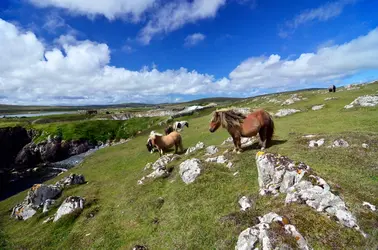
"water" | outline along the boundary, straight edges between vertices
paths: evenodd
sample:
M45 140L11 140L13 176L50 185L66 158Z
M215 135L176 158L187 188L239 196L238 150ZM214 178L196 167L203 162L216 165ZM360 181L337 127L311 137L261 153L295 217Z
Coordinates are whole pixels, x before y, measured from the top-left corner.
M47 112L33 113L15 114L8 114L0 115L0 118L4 118L3 117L7 118L24 117L35 117L44 116L57 115L68 114L72 114L79 113L76 111L58 111L54 112Z

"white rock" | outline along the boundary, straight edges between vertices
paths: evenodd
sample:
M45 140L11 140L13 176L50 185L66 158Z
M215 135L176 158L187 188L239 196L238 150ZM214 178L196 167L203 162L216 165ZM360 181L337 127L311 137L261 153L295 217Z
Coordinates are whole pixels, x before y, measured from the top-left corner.
M237 176L239 173L239 171L237 171L233 173L233 176Z
M241 146L243 147L247 147L253 144L254 142L254 140L252 138L248 137L241 137ZM233 143L233 141L232 137L230 137L226 139L221 145L230 144L228 143Z
M233 138L232 137L228 137L221 145L226 145L224 144L232 143L233 142Z
M60 186L64 187L72 185L84 184L85 182L85 177L83 175L71 174L70 175L57 182L55 185L57 186L62 185Z
M335 140L332 146L333 147L342 147L344 148L349 147L349 143L346 141L342 139L337 139L339 140Z
M248 197L244 196L238 201L238 202L241 208L240 209L241 211L245 211L251 207L252 206L252 202Z
M219 151L217 147L215 146L208 146L206 149L206 155L211 155L215 154Z
M233 167L233 163L232 162L228 162L226 166L227 168L231 169Z
M362 148L368 149L369 147L369 145L365 143L363 143L362 146Z
M313 112L314 111L322 109L325 105L323 104L321 105L316 105L312 107Z
M26 220L30 218L34 215L35 215L37 211L34 209L32 204L22 205L24 204L17 204L13 209L11 217L14 217L20 220Z
M54 217L55 216L50 216L52 217L49 217L42 222L42 224L49 223L47 222L53 221Z
M167 171L165 167L160 167L162 168L155 169L153 172L146 176L146 178L150 178L154 179L162 177L167 177L169 176L169 172Z
M203 149L205 146L203 142L199 142L195 145L197 146L191 147L189 147L186 152L185 154L188 155L191 153L192 153L200 149Z
M326 101L327 101L339 99L336 97L329 97L324 99Z
M55 215L53 222L55 222L59 220L63 215L66 215L71 213L78 209L82 210L84 208L84 204L85 200L83 198L75 196L71 196L67 198L66 198L59 208Z
M194 182L196 178L200 175L202 167L202 165L199 159L194 158L185 161L180 164L179 169L179 173L183 181L187 184Z
M363 206L365 206L369 208L370 210L375 211L376 211L376 206L373 205L367 202L363 202Z
M43 209L42 213L43 212L44 213L48 212L51 207L55 202L55 200L49 199L47 199L44 204Z
M325 141L325 139L323 138L316 141L317 140L311 140L309 143L309 147L311 148L315 147L319 147L323 145Z
M161 168L166 167L167 164L179 158L179 156L175 154L167 154L162 156L152 164L152 169L155 170L159 168Z
M315 135L309 134L311 135L307 135L301 136L304 138L313 138L318 136L316 135Z
M378 95L364 95L366 96L361 96L357 98L352 102L344 107L346 109L352 108L357 106L366 107L373 107L377 105L378 103Z
M277 117L282 117L293 114L299 112L300 112L300 110L294 109L281 109L274 115Z
M290 105L294 103L303 100L296 94L294 94L291 96L292 97L286 100L281 104L282 106L285 105Z
M224 164L228 162L228 161L225 157L224 155L220 155L220 156L209 158L208 158L204 161L214 163Z

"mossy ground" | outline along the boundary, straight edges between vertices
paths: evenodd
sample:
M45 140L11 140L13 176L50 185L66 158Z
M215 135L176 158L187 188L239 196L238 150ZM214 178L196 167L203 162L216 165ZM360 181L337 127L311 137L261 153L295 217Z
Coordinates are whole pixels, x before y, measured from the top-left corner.
M287 217L297 228L314 249L378 249L378 214L361 207L364 200L378 206L378 108L354 108L346 111L342 108L359 96L367 94L377 94L378 84L371 84L355 90L332 93L304 92L300 94L307 99L287 107L300 109L304 112L281 118L275 118L276 131L273 144L267 151L285 155L296 161L304 161L330 184L334 192L340 195L357 218L362 230L368 234L370 238L365 239L357 231L343 227L334 220L302 204L294 204L284 207L284 194L277 197L260 197L258 193L257 172L255 161L257 145L239 155L233 155L234 168L230 170L221 165L206 164L203 172L194 183L187 185L183 183L178 174L178 164L187 157L183 155L181 160L171 164L174 168L171 177L148 182L144 185L138 186L136 182L150 171L143 171L145 164L156 160L158 155L147 152L145 142L149 131L144 132L125 144L100 150L88 158L80 165L65 174L74 173L84 174L88 183L84 185L72 187L64 191L57 204L70 195L77 195L86 198L87 204L82 213L64 217L59 222L42 224L42 221L55 212L56 208L51 210L47 215L39 215L27 221L19 221L9 218L11 208L25 197L26 191L0 202L0 247L6 249L131 249L135 244L146 245L153 249L234 249L239 233L244 229L257 223L257 217L272 211ZM198 141L202 141L207 145L220 145L228 136L227 132L221 129L213 135L207 130L210 117L209 110L201 115L186 118L191 126L182 132L184 148L195 145ZM236 106L257 108L262 107L273 113L284 107L269 102L265 99L259 98L232 104ZM301 137L307 134L316 134L327 141L323 147L312 149L307 148L308 140ZM252 197L255 203L252 209L244 213L239 212L238 199L244 195ZM326 148L336 138L343 138L352 145L348 148ZM310 106L326 103L324 110L312 111ZM286 94L273 97L281 101L290 96ZM369 143L370 149L361 148L361 143ZM330 96L340 97L336 100L323 101ZM221 152L232 146L222 146ZM62 175L48 182L54 183ZM233 175L237 170L239 175Z

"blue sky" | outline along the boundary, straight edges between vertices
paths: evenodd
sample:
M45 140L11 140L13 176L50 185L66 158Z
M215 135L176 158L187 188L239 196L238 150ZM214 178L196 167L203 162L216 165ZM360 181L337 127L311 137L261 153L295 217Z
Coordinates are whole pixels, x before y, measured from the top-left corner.
M19 104L97 104L132 102L158 102L190 100L208 96L228 96L241 97L292 89L312 87L325 87L332 83L339 86L348 83L369 81L378 78L378 17L376 13L378 2L373 0L308 1L296 0L287 1L271 0L182 0L178 1L158 0L100 0L96 1L78 0L4 0L0 2L0 52L5 58L0 64L0 103Z

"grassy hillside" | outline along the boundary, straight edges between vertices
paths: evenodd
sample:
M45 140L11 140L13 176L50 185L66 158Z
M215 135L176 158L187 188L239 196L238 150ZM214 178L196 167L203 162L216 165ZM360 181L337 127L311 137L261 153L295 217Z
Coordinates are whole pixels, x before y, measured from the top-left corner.
M285 100L290 94L279 94L265 98L261 97L235 103L231 106L258 108L262 107L273 113L282 108L297 108L303 112L280 118L275 118L276 130L274 145L266 150L288 156L293 160L305 162L330 184L334 191L340 195L357 218L360 226L370 237L365 239L356 231L341 226L334 221L304 205L296 204L284 206L284 196L272 197L259 197L258 192L257 171L255 161L256 147L231 158L235 165L232 171L221 165L206 164L204 172L191 184L185 185L179 176L177 165L187 157L183 155L181 160L173 163L173 173L169 178L155 180L139 186L136 181L150 172L143 170L145 164L156 160L158 155L147 152L145 142L149 131L144 132L126 144L100 150L88 158L79 166L64 174L77 173L84 174L89 184L73 187L64 191L57 204L70 195L77 195L86 198L86 206L82 213L68 216L55 223L42 224L43 220L55 213L56 207L46 215L38 215L27 221L19 221L9 218L11 208L25 197L26 191L0 202L0 249L131 249L135 244L146 245L153 249L233 249L240 231L257 223L257 217L272 211L288 217L314 249L378 249L378 215L362 207L363 200L378 205L378 108L355 108L348 110L342 108L359 96L378 93L378 84L370 84L356 90L328 93L324 91L307 91L299 94L309 99L284 107L268 101L272 99ZM210 110L199 116L185 117L191 125L182 132L185 149L201 140L207 145L218 145L229 136L224 129L212 134L208 131ZM243 194L253 197L256 203L254 208L245 213L240 213L237 201ZM326 140L326 146L314 149L307 148L308 140L301 137L306 134L317 134ZM344 138L352 147L330 149L326 147L336 138ZM316 104L326 104L324 109L312 112L311 107ZM368 143L371 147L366 150L361 147L361 143ZM338 97L337 100L323 101L328 97ZM231 146L220 146L222 152ZM203 153L199 152L195 156L202 157ZM48 182L53 183L62 176Z

